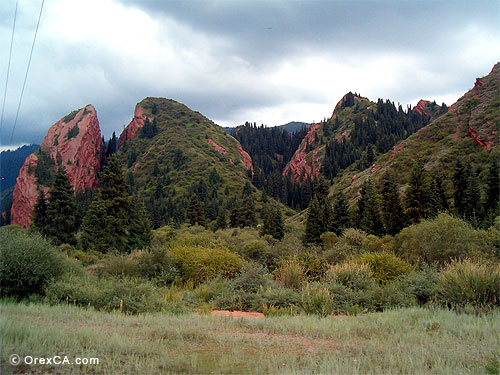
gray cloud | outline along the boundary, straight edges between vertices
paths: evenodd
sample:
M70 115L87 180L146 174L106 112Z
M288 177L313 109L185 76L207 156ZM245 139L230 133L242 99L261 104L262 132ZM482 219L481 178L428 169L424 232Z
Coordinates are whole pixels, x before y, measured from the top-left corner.
M50 125L69 112L90 103L96 106L104 135L108 138L113 131L119 132L131 119L135 104L146 96L163 96L182 102L224 126L240 124L247 120L275 125L293 120L310 121L328 116L339 98L349 90L360 92L374 100L381 96L407 105L421 98L443 100L450 104L472 86L475 77L487 74L500 53L499 4L495 1L418 1L216 1L90 0L55 0L47 3L13 143L41 141ZM8 143L39 5L21 3L19 12L4 126L0 134L2 144ZM14 0L0 10L0 51L8 51ZM3 53L0 63L0 77L5 76L7 55Z

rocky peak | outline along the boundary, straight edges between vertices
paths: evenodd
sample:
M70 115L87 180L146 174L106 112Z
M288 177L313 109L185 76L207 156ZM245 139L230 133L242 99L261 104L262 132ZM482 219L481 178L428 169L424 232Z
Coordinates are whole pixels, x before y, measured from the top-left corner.
M421 115L430 116L430 114L426 109L427 106L431 104L431 102L426 100L421 99L413 109L414 110L421 114Z
M100 165L100 154L102 147L102 140L96 110L91 104L72 112L50 127L40 149L28 157L20 170L13 193L12 218L12 223L24 226L30 226L32 211L38 196L38 190L41 189L47 192L57 167L64 167L75 192L80 192L88 188L95 188L98 182L97 175Z
M125 142L130 140L134 138L138 130L144 126L146 119L149 119L149 117L145 115L142 107L140 103L135 106L134 116L130 123L125 128L121 134L119 140L118 147L121 148L125 143Z

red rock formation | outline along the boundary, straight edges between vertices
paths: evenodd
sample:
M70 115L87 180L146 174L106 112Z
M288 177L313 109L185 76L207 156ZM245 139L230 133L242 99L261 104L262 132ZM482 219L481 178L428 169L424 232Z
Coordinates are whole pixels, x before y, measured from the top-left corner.
M237 148L240 153L242 156L241 162L245 165L247 169L251 170L252 175L252 177L254 173L254 169L251 157L250 156L242 147L241 144L238 143Z
M212 146L220 153L224 155L227 153L226 149L223 147L217 144L213 139L209 138L208 140L208 144Z
M41 148L46 151L54 161L59 160L66 171L75 192L83 191L87 188L93 188L97 186L97 174L100 164L100 153L102 146L102 140L97 115L95 109L92 105L88 105L79 110L70 121L67 116L50 127L43 141ZM37 165L38 159L37 154L32 154L26 160L19 173L13 193L13 203L11 213L12 223L28 227L31 221L32 211L38 196L38 185L34 170ZM40 187L47 193L49 187ZM78 133L75 132L74 128L78 128ZM69 137L70 130L73 136Z
M426 110L426 106L430 104L431 104L431 102L421 99L413 109L414 110L420 113L421 115L430 116L430 115Z
M121 148L125 142L135 137L138 130L143 127L146 119L152 120L148 117L143 114L143 108L137 103L134 113L134 117L127 127L123 130L119 138L118 148Z
M478 131L473 128L469 126L468 131L469 131L469 135L474 138L476 136L477 132Z
M314 167L314 164L319 163L319 160L314 160L315 154L313 157L313 168L307 163L306 158L306 154L305 150L307 145L314 143L314 132L321 127L321 124L314 124L309 128L308 132L304 138L290 161L285 168L283 172L283 177L291 173L291 177L293 181L302 181L306 179L312 175L312 174L317 175L319 169Z
M370 174L373 174L376 170L376 165L374 164L373 163L370 169Z

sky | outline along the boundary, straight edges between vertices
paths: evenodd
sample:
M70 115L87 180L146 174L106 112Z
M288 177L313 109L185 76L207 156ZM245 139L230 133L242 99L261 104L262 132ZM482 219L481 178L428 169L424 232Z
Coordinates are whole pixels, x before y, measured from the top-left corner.
M0 132L0 146L40 143L51 125L70 112L91 103L96 107L103 135L108 139L114 130L118 135L131 120L136 103L148 96L166 97L181 102L222 126L236 126L248 121L274 126L293 121L314 122L330 117L336 103L349 91L360 93L372 100L389 99L404 106L414 105L422 98L450 105L472 87L476 78L486 75L500 58L500 1L403 1L313 1L269 0L265 1L121 0L45 0L40 24L19 116L11 142L12 130L42 0L19 0L3 122ZM0 93L3 99L16 0L2 0L0 11Z

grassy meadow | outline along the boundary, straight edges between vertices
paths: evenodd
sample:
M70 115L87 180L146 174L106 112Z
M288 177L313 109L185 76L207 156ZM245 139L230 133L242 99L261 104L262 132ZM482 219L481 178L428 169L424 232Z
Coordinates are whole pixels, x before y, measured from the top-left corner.
M495 374L499 372L500 338L500 312L480 315L462 314L439 308L405 308L353 316L327 316L307 315L272 317L258 319L217 317L206 314L188 313L178 315L159 313L127 315L116 312L99 312L91 309L69 305L20 304L4 301L0 304L1 326L1 373L60 374L72 373L93 374L385 374ZM7 360L12 353L42 357L60 356L99 358L99 365L27 365L11 366Z

